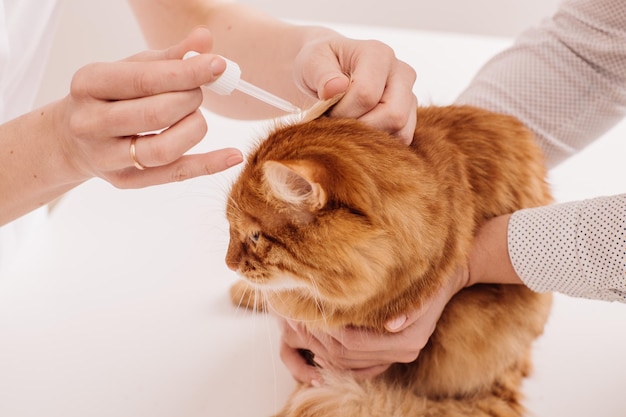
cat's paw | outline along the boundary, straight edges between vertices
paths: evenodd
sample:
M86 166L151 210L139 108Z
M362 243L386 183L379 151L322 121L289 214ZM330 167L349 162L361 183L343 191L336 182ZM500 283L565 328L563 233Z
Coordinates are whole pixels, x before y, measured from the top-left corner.
M260 312L267 311L263 295L251 285L243 280L239 280L232 285L229 292L231 301L235 307L248 309Z

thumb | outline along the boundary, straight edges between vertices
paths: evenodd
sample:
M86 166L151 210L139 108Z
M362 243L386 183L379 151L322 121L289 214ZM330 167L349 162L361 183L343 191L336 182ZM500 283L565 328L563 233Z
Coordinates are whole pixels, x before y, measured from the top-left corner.
M315 96L321 100L326 100L331 98L346 91L350 82L349 78L343 71L335 54L319 45L315 45L314 47L306 48L296 57L294 64L294 72L297 85L303 90Z
M350 79L344 74L330 74L325 80L326 81L322 81L321 86L317 89L318 95L319 100L326 100L336 96L339 94L345 93L350 83Z

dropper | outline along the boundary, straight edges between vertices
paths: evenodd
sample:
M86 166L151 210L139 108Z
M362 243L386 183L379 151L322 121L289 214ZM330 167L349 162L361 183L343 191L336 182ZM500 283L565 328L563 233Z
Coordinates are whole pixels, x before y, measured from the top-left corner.
M223 57L220 57L226 61L226 69L217 80L210 83L204 84L208 89L220 95L230 95L235 89L286 112L291 113L301 113L301 109L291 103L241 79L241 71L238 64ZM187 59L200 54L198 52L190 51L184 55L183 59Z

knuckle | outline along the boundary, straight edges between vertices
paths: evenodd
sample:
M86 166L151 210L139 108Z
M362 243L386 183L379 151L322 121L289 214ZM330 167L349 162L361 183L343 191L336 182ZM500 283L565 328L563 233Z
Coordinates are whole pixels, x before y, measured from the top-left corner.
M380 95L372 89L366 88L362 86L364 88L355 89L354 96L356 102L358 107L366 109L371 109L375 107L379 103Z
M348 354L348 350L345 346L338 344L331 344L333 345L327 347L327 351L329 356L330 356L336 360L341 360L345 359L347 354Z
M137 71L132 78L134 91L141 96L147 96L152 95L155 90L155 79L150 72L141 71Z
M362 351L364 347L367 343L366 338L365 341L362 337L355 335L351 334L347 334L342 338L340 343L336 343L335 345L338 355L344 358L348 357L352 352Z
M126 170L122 170L115 173L116 174L106 175L108 174L103 175L103 178L117 189L123 190L135 188L132 184L130 171Z
M345 337L338 346L344 355L348 352L360 350L359 342L358 344L354 339L350 337Z
M197 110L202 105L204 97L203 94L202 90L198 88L188 91L188 93L190 96L186 101L192 109Z
M90 75L94 70L97 64L93 63L84 66L77 70L72 77L70 84L70 95L74 97L80 98L89 95L88 91L89 91L90 80Z
M417 78L417 74L416 70L407 63L403 61L399 61L400 69L401 71L405 72L408 76L411 82L413 83L415 82Z
M375 51L376 54L380 56L382 53L388 57L394 57L395 55L394 51L390 46L386 44L381 41L375 40L364 40L366 47L370 50Z
M216 174L214 173L221 171L212 163L204 163L202 167L202 173L205 175L209 175Z
M175 159L170 156L170 152L167 147L163 146L154 146L150 151L150 160L152 164L160 166L169 164ZM180 168L176 167L174 171ZM172 176L174 175L172 172Z
M193 177L193 171L188 167L184 165L179 165L172 170L170 176L170 182L180 182L189 179Z
M142 114L143 126L155 127L160 126L161 118L161 110L154 106L145 106L142 110Z
M70 133L73 137L84 138L93 130L89 121L89 118L85 117L79 112L73 112L68 118L68 128Z
M397 131L402 129L407 123L409 119L409 116L406 111L402 111L398 109L393 109L387 113L385 119L390 131Z

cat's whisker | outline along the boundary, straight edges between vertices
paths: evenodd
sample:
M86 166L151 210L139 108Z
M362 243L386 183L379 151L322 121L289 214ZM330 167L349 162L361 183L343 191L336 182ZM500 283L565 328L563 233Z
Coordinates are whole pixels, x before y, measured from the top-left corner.
M285 293L283 289L283 291L277 290L267 290L262 292L265 297L265 306L269 312L277 317L294 322L302 324L312 323L316 323L323 320L322 318L314 319L307 319L299 317L293 317L283 314L280 309L276 308L272 305L271 300L266 292L269 291L278 296L277 299L280 299L280 295ZM299 296L304 301L306 301L305 297Z
M323 298L317 282L315 278L311 276L310 280L311 284L311 293L314 300L317 308L321 315L321 319L325 324L328 323L326 310L325 303L322 302Z
M321 300L321 296L318 285L315 280L312 280L312 288L314 289L313 294L313 298L318 309L321 315L323 322L325 323L327 322L327 318L324 304L319 300Z
M239 299L236 305L235 304L236 312L239 312L244 310L249 306L244 305L244 304L246 297L246 292L244 291L242 291L240 295Z

